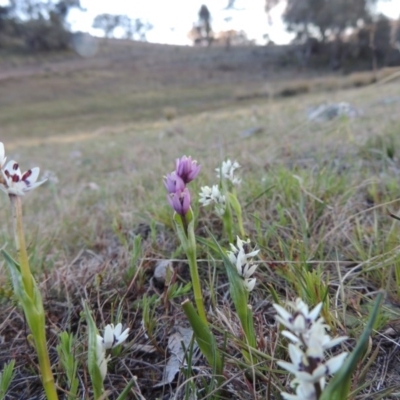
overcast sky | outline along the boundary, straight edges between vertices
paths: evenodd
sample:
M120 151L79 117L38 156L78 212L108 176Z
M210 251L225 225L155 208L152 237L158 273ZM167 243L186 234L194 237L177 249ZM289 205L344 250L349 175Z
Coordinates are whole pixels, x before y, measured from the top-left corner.
M236 0L236 10L225 10L228 0L110 0L81 0L81 4L85 8L86 12L75 10L71 11L69 18L73 30L87 31L100 36L102 31L94 30L91 26L95 16L102 13L119 14L125 14L133 18L142 18L151 23L154 27L147 35L148 40L152 42L175 44L191 44L186 35L196 21L199 8L203 3L209 8L212 18L212 27L215 32L228 29L244 30L250 39L255 39L259 43L264 43L263 34L268 33L271 39L278 44L288 43L293 37L285 31L285 27L280 17L285 6L283 2L271 12L271 25L264 10L265 0ZM387 0L379 3L379 11L394 19L400 18L400 0ZM0 4L7 4L9 0L0 0Z

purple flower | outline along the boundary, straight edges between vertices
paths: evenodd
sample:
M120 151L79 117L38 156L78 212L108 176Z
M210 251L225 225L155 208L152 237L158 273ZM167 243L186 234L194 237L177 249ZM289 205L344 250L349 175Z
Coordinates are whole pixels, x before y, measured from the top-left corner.
M186 184L195 179L199 173L201 168L201 166L197 165L197 161L192 159L191 157L184 156L180 159L176 159L176 169L175 171L176 175L180 177L183 181Z
M182 189L184 190L178 190L178 191L174 193L170 193L167 197L168 200L171 206L174 210L174 211L182 216L186 215L190 207L190 194L187 188Z
M175 193L180 190L180 191L184 190L185 186L185 184L181 177L176 174L176 172L172 172L165 177L164 184L169 194L174 193Z

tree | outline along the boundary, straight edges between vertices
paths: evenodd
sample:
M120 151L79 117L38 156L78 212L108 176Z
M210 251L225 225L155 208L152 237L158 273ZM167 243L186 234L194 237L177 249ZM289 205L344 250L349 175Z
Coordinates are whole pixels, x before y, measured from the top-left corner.
M287 0L287 5L283 17L288 26L289 30L296 32L299 38L305 39L311 36L319 36L322 41L325 41L328 36L338 39L347 28L354 28L362 21L367 22L371 21L371 6L378 0L331 0L327 1L323 0Z
M198 15L199 17L199 27L201 32L201 36L206 39L206 40L209 46L210 45L212 40L211 16L210 12L207 7L207 6L203 4L200 8Z
M120 22L119 26L123 29L125 34L125 38L132 40L136 40L145 41L147 40L147 32L153 29L153 25L148 22L143 20L139 18L132 19L125 15L120 17Z
M104 31L104 37L110 38L114 36L114 32L117 28L121 28L124 33L125 38L130 39L137 40L146 41L146 36L147 32L153 28L152 24L139 18L133 19L126 15L102 14L96 16L92 26L97 29L100 29Z
M397 21L394 31L394 36L393 43L394 41L394 45L400 52L400 16L399 19Z
M77 8L83 10L80 4L80 0L63 0L53 1L31 0L10 0L10 4L7 8L7 13L2 12L0 18L0 28L8 37L13 42L17 38L19 42L23 41L28 49L33 51L54 50L66 49L69 46L71 37L70 27L66 21L70 9Z
M93 28L102 30L104 31L104 35L107 39L113 37L114 31L120 24L120 15L116 15L105 13L104 14L100 14L96 16L92 24Z

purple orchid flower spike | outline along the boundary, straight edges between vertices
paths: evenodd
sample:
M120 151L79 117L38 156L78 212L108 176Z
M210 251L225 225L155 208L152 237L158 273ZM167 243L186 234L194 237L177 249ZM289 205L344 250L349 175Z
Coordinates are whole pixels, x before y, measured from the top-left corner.
M184 156L180 159L176 159L176 168L175 172L183 181L186 184L195 179L199 173L201 168L201 166L197 165L197 161L192 159L191 157Z
M189 210L190 206L190 194L189 189L185 188L182 190L178 190L178 191L174 193L170 193L167 198L171 206L177 214L182 215L180 216L185 216Z
M172 172L166 176L164 180L164 184L169 194L178 192L176 191L181 191L185 189L185 184L182 178L175 173L177 172Z

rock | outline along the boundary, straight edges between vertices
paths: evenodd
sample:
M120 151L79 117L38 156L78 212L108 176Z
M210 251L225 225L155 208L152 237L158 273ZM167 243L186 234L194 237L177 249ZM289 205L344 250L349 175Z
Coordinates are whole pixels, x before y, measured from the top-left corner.
M346 116L350 118L354 118L358 116L362 115L362 112L354 107L348 103L344 102L332 104L323 104L317 107L312 108L308 110L307 115L309 121L318 122L324 122L329 121L342 116Z
M162 260L157 263L157 264L154 271L153 277L155 284L162 286L164 287L168 274L169 280L173 273L172 261L170 260Z
M264 127L260 126L256 126L258 127L253 127L245 130L239 133L239 136L242 138L246 138L252 136L256 134L262 133L264 131Z

